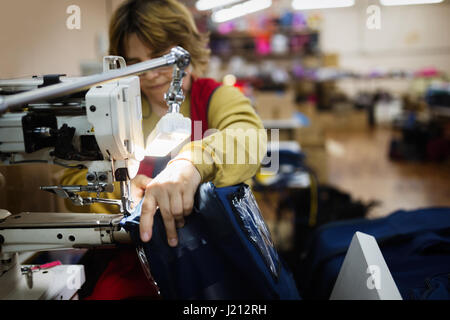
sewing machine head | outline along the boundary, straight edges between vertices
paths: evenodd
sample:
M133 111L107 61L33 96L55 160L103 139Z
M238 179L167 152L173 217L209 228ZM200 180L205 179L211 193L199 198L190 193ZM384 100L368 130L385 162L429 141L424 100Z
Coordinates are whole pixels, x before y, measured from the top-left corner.
M179 106L184 98L181 88L185 69L189 64L190 54L182 48L176 47L167 55L126 67L122 57L104 57L104 73L80 78L68 78L56 75L20 80L0 80L0 162L7 165L14 165L39 162L49 163L76 169L87 169L86 185L62 185L41 187L73 202L78 205L87 205L97 202L119 205L121 215L39 212L24 212L11 215L8 211L0 209L0 299L15 297L25 297L42 298L43 285L33 287L33 273L23 274L18 259L19 252L65 249L70 248L88 248L98 246L113 246L119 243L128 243L132 240L118 222L131 212L130 180L137 174L140 162L148 152L145 147L143 133L139 74L152 69L172 65L174 69L172 83L165 97L171 116L179 112ZM121 199L99 199L101 192L113 192L113 181L120 181ZM97 193L97 197L83 197L79 194L84 191Z
M86 205L96 202L118 205L122 213L127 214L131 207L130 179L134 178L138 171L140 162L146 154L142 125L140 85L138 74L156 68L172 65L174 69L172 83L165 97L171 112L179 112L179 105L184 98L181 88L184 70L189 64L190 58L189 53L180 47L174 47L170 53L164 56L127 67L122 57L109 56L104 58L102 74L78 78L68 78L57 75L52 75L23 80L0 80L0 160L5 164L23 164L31 162L46 162L72 168L87 168L86 185L59 186L48 186L40 188L68 199L78 205ZM121 199L100 199L99 194L103 192L113 192L113 181L121 182ZM83 198L78 194L83 191L97 193L97 197Z

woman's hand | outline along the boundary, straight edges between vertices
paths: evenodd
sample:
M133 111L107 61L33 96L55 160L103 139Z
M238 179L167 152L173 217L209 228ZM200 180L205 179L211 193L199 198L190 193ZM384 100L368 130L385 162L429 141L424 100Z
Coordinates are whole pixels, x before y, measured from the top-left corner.
M192 210L194 202L194 195L201 181L201 175L190 160L179 159L172 162L158 175L153 179L140 175L136 176L132 181L132 193L133 199L140 199L144 196L140 221L140 234L142 242L147 242L151 239L154 214L159 206L167 234L168 244L173 247L178 244L178 240L176 227L181 228L184 224L184 217L190 214Z
M137 174L131 181L131 197L133 201L132 207L135 207L141 201L145 194L145 190L147 186L152 180L153 179L146 176L147 175Z

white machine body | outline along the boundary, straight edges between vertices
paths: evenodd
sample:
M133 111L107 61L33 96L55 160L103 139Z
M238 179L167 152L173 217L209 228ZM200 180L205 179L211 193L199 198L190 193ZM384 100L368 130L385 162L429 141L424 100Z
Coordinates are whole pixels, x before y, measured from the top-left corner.
M142 126L142 111L139 78L135 76L124 78L114 82L91 88L86 95L86 105L87 119L92 126L91 130L94 134L105 159L109 158L116 161L116 168L123 167L127 168L130 179L134 178L139 168L139 163L144 158L145 152L144 140Z
M142 113L139 77L131 76L91 88L87 93L85 99L86 115L67 116L56 115L57 128L61 128L65 124L69 127L75 128L75 134L73 140L75 147L79 147L81 136L94 135L105 160L91 161L84 161L83 164L91 171L96 172L100 171L107 172L114 168L127 168L130 180L134 177L145 154L144 138L142 128ZM54 157L50 155L51 148L42 149L31 153L26 153L22 119L27 115L26 111L18 113L6 113L0 117L0 153L11 154L11 158L2 161L7 164L13 164L34 160L52 161ZM64 161L68 164L79 163L80 161Z

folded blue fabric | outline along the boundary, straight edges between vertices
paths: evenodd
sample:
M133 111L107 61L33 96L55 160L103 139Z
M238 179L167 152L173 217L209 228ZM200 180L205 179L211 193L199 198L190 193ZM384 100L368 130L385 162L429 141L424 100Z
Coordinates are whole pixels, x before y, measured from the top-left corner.
M310 245L310 250L301 267L299 282L302 295L305 299L328 299L331 293L353 236L357 231L372 235L376 239L384 258L403 299L447 299L450 295L450 284L448 280L450 273L450 208L423 208L409 211L399 210L385 217L377 219L356 219L330 223L317 229Z
M152 238L148 243L142 243L139 234L139 221L142 202L138 205L132 215L123 219L120 223L130 234L136 245L143 248L151 273L159 287L164 299L193 299L208 300L237 299L300 299L293 277L274 247L270 234L249 187L244 184L217 189L211 182L200 185L196 194L193 212L185 218L185 226L178 229L178 245L173 248L168 245L163 221L159 210L155 213Z

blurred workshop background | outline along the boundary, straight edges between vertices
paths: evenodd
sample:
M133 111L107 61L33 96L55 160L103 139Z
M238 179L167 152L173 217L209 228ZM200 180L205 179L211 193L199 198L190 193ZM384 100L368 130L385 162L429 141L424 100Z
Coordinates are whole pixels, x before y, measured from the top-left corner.
M211 59L208 76L241 89L252 101L267 129L279 129L280 144L271 144L271 151L280 150L280 170L273 174L259 174L254 181L255 196L279 249L289 251L301 242L302 228L314 228L326 222L356 217L376 218L386 216L398 210L450 205L450 81L450 1L352 0L220 0L181 0L193 11L199 29L210 33ZM101 72L101 60L108 50L108 21L113 11L122 0L2 0L0 14L0 78L4 79L56 73L78 76ZM60 169L45 164L26 167L0 167L0 206L13 212L65 210L60 199L39 190L39 186L57 182ZM66 24L72 4L80 8L81 18L79 28L71 29Z

